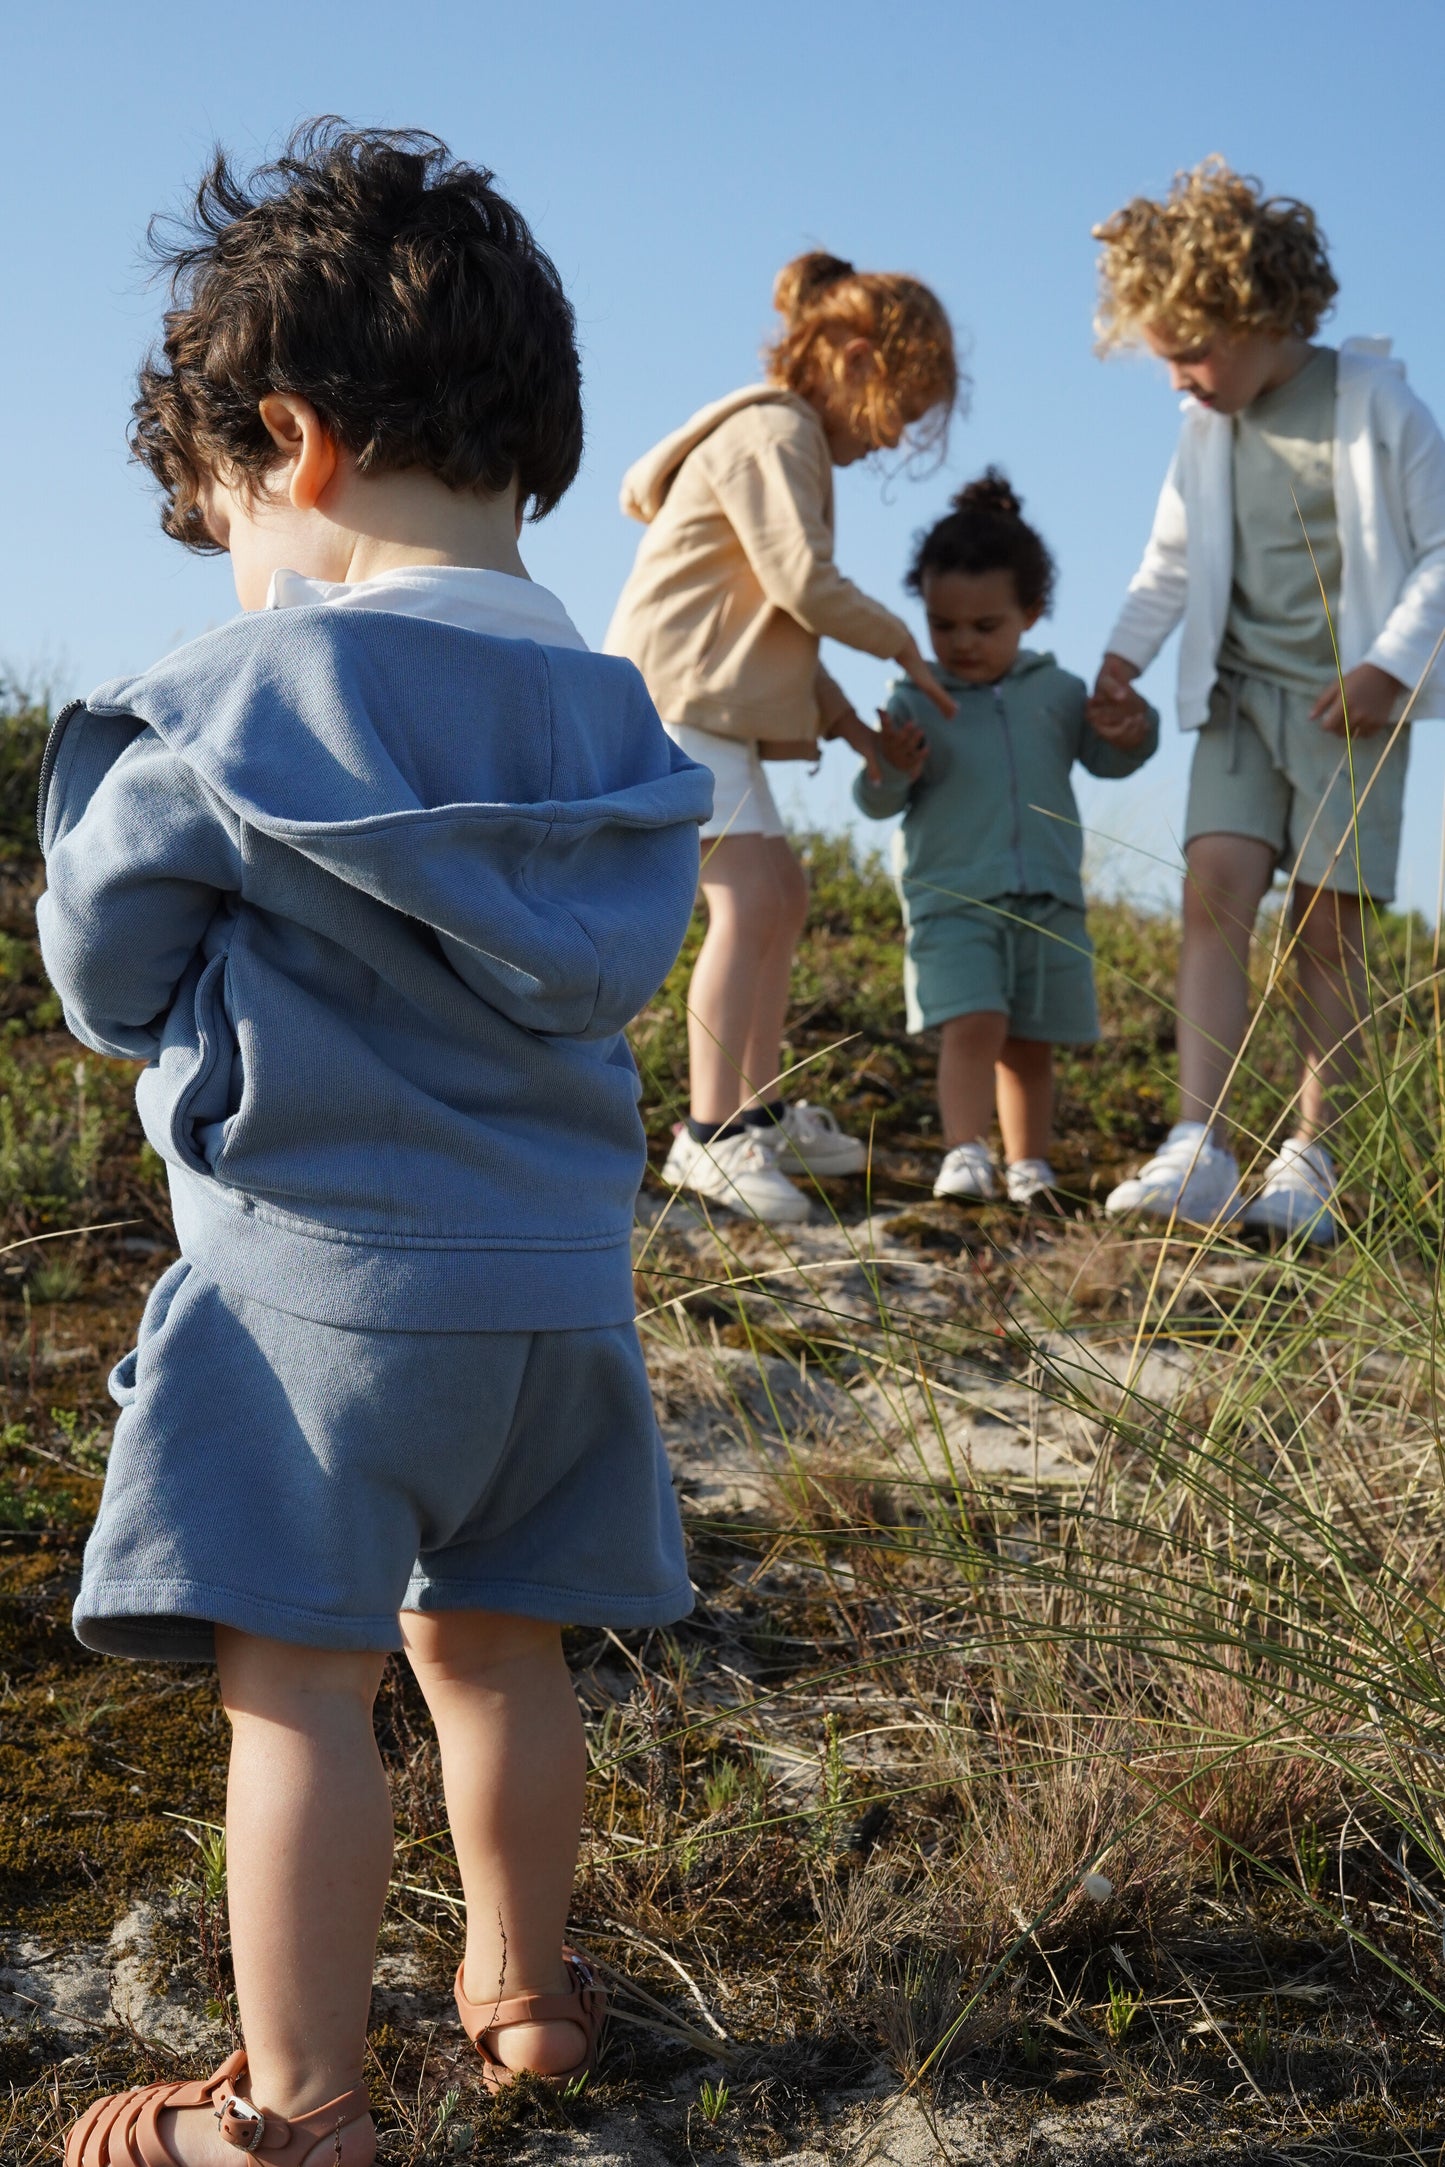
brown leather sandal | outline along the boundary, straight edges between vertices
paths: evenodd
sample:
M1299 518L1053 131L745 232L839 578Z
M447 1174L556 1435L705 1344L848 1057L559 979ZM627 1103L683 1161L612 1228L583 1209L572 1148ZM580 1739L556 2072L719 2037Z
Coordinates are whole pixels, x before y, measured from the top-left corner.
M540 2083L561 2089L590 2073L595 2066L606 2018L606 1996L585 1959L565 1945L562 1958L573 1983L570 1991L511 1996L480 2004L467 1999L463 1986L464 1966L457 1969L455 1997L459 2017L481 2060L484 2085L493 2093L515 2082L521 2073L501 2062L491 2043L496 2032L520 2024L570 2022L582 2031L585 2043L583 2054L573 2067L552 2075L533 2074Z
M236 2087L248 2072L245 2050L238 2050L209 2078L200 2082L152 2084L102 2098L90 2107L66 2138L65 2167L179 2167L159 2127L159 2116L173 2109L209 2107L224 2140L268 2167L301 2167L315 2155L317 2167L369 2167L375 2152L374 2132L361 2127L370 2115L369 2095L360 2086L305 2114L289 2118L258 2110Z

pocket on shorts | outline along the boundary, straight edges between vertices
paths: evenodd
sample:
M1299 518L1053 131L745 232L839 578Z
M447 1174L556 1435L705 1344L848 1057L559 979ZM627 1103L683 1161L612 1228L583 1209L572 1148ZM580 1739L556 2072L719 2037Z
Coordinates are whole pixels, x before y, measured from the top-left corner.
M123 1409L133 1404L138 1392L138 1366L148 1343L163 1329L176 1296L193 1267L184 1259L179 1259L167 1269L151 1290L139 1324L136 1346L125 1354L112 1370L108 1379L108 1392Z

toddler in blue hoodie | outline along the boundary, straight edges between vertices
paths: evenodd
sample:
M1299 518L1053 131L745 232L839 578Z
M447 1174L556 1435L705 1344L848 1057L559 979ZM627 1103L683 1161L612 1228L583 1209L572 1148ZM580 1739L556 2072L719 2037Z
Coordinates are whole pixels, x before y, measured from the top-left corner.
M166 531L194 548L229 551L243 615L136 677L111 683L58 717L41 784L43 954L75 1035L98 1052L144 1062L137 1097L147 1137L167 1161L181 1258L158 1283L111 1388L123 1408L74 1618L86 1646L135 1658L215 1660L233 1735L226 1822L231 1933L243 2045L211 2078L101 2099L70 2134L70 2167L205 2167L244 2149L261 2161L367 2167L376 2146L361 2075L376 1935L391 1868L391 1813L371 1712L387 1651L404 1648L435 1720L469 1924L456 2004L492 2086L525 2069L564 2082L591 2066L604 2004L564 1933L582 1811L584 1744L560 1627L666 1623L691 1607L681 1534L633 1320L629 1233L645 1148L624 1028L665 976L690 919L711 782L665 735L631 664L588 653L557 599L529 582L517 548L523 515L549 512L577 472L582 424L573 316L553 268L510 203L430 136L307 129L247 184L219 156L197 195L195 233L177 253L163 351L143 368L132 443L163 487Z

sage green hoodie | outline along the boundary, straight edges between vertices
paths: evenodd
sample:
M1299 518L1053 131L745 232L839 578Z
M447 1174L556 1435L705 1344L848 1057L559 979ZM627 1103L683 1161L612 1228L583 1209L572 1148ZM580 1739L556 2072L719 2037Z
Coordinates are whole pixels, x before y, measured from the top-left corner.
M939 679L958 703L953 717L945 720L909 679L894 681L886 703L891 716L920 725L928 740L927 766L914 784L885 764L878 786L861 773L854 785L855 800L865 815L881 819L902 812L900 878L910 923L970 903L1014 895L1048 895L1082 907L1082 829L1070 773L1076 761L1098 777L1120 779L1137 770L1158 748L1158 717L1151 708L1151 732L1141 747L1127 753L1100 739L1086 720L1087 689L1081 680L1059 667L1051 654L1021 650L1008 674L996 684L971 684L940 670Z

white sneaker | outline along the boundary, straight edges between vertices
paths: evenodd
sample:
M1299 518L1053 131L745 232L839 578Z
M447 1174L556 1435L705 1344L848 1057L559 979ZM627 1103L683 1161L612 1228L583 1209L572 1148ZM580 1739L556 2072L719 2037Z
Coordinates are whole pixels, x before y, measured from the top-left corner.
M1323 1247L1332 1244L1338 1236L1337 1222L1329 1207L1337 1186L1337 1176L1329 1153L1321 1143L1289 1138L1267 1171L1260 1192L1247 1204L1243 1215L1246 1226L1284 1238L1299 1238Z
M697 1141L685 1125L678 1132L662 1171L662 1179L675 1188L687 1189L735 1211L744 1212L769 1223L802 1222L812 1217L809 1200L778 1168L766 1133L749 1127L706 1144Z
M789 1174L800 1173L825 1177L862 1172L868 1160L865 1143L841 1130L831 1110L802 1101L788 1104L776 1126L769 1126L776 1164Z
M1006 1196L1011 1203L1025 1207L1056 1190L1057 1180L1049 1161L1039 1158L1009 1162L1005 1174Z
M1106 1199L1105 1210L1111 1216L1136 1215L1164 1220L1172 1216L1196 1225L1228 1224L1240 1211L1237 1162L1231 1153L1210 1142L1206 1125L1196 1122L1175 1123L1159 1152L1132 1177L1119 1184Z
M969 1141L954 1147L946 1153L932 1192L936 1198L957 1198L976 1201L992 1200L996 1194L993 1163L988 1147L980 1141Z

